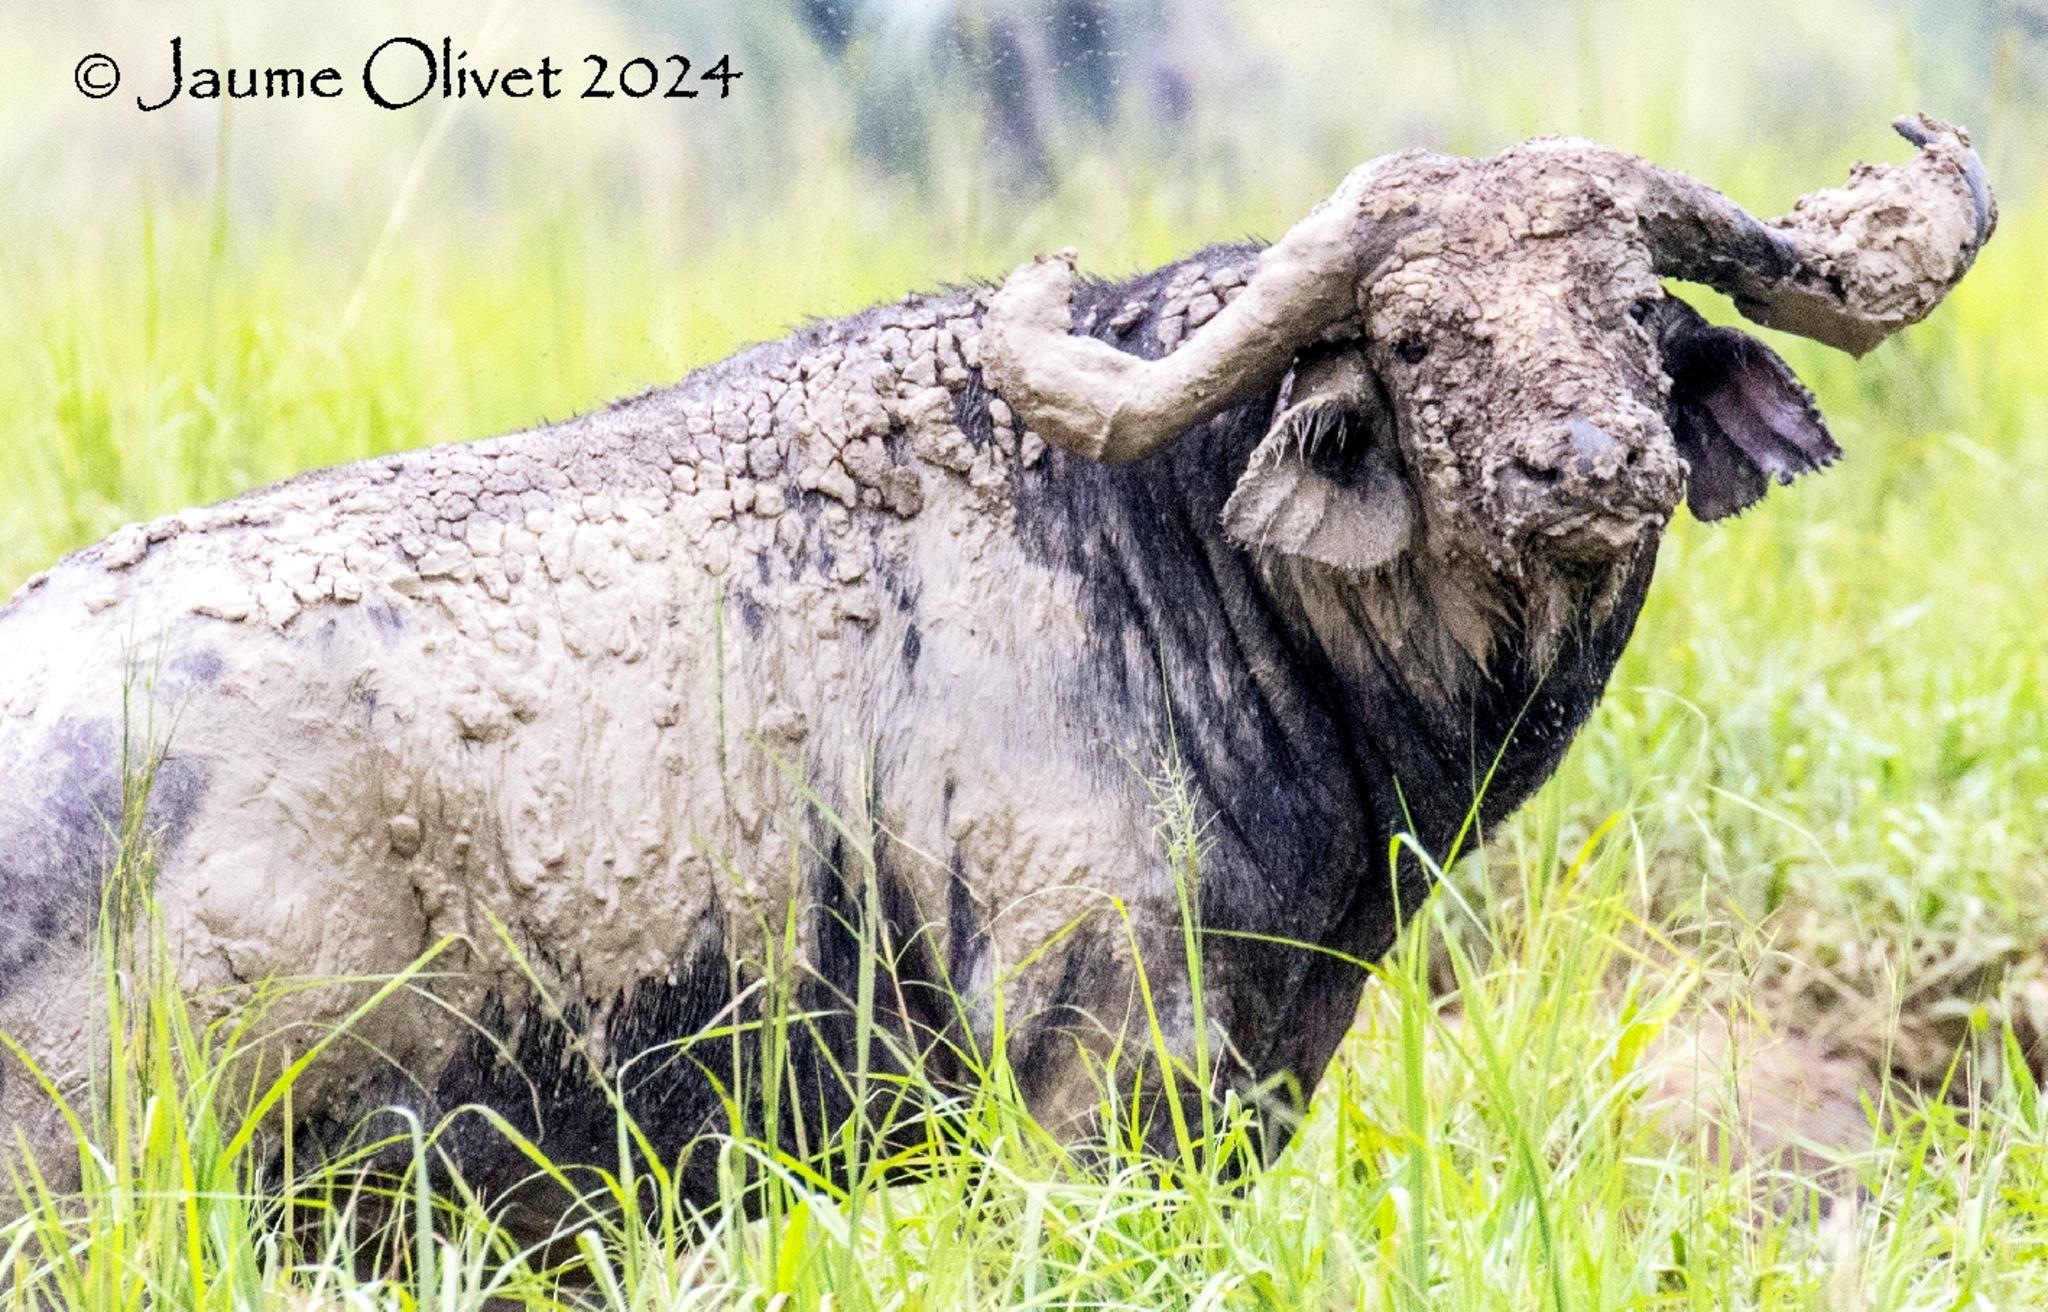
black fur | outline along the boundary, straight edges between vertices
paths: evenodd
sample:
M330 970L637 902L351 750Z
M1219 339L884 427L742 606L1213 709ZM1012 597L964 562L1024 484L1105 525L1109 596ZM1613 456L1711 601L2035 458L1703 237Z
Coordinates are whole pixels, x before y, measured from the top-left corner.
M1272 418L1270 399L1236 408L1135 464L1117 467L1049 452L1045 475L1018 488L1020 527L1037 550L1082 576L1097 662L1093 682L1051 713L1079 718L1107 742L1172 733L1212 827L1203 869L1204 975L1214 1013L1225 1014L1249 1065L1234 1078L1312 1089L1356 1009L1366 972L1329 953L1368 962L1383 954L1429 889L1420 862L1389 866L1389 841L1405 832L1439 858L1474 820L1472 843L1545 782L1591 711L1630 633L1654 568L1654 542L1620 565L1619 600L1602 620L1575 626L1548 668L1536 668L1513 633L1500 646L1505 655L1466 703L1445 712L1411 686L1398 658L1384 649L1366 678L1346 678L1314 641L1292 601L1264 583L1251 555L1223 538L1219 512ZM1155 301L1172 268L1121 285L1084 288L1074 310L1076 323L1105 322L1132 296ZM1162 352L1150 318L1120 340L1123 348L1153 358ZM1204 251L1204 262L1252 258L1251 247ZM1291 1131L1276 1121L1268 1147L1277 1151ZM1125 663L1127 649L1147 653L1143 663ZM1260 938L1290 939L1307 947L1276 946Z
M0 772L19 771L23 783L0 787L0 934L0 993L52 952L76 952L86 944L98 923L103 889L118 848L123 819L125 776L152 776L152 786L143 816L143 836L159 860L175 855L207 791L209 771L203 762L168 754L152 764L138 743L134 759L124 759L117 722L60 720L40 742L21 745L0 762ZM8 798L31 799L26 805L6 805Z
M704 1136L734 1128L759 1135L759 1118L734 1126L722 1094L758 1104L759 1034L744 1027L754 1011L733 1009L739 980L722 947L723 927L710 921L664 976L648 979L593 1017L591 1008L574 1002L552 1015L522 992L515 1001L496 994L487 999L465 1044L423 1087L416 1072L392 1070L358 1085L352 1096L302 1121L296 1129L300 1159L361 1154L370 1167L394 1173L410 1162L409 1125L388 1108L407 1107L467 1182L493 1200L514 1223L543 1232L573 1200L540 1174L504 1131L476 1109L488 1108L563 1167L616 1162L617 1106L674 1155L668 1158L686 1197L705 1203L718 1198L716 1149ZM605 1042L600 1048L590 1042L600 1024Z

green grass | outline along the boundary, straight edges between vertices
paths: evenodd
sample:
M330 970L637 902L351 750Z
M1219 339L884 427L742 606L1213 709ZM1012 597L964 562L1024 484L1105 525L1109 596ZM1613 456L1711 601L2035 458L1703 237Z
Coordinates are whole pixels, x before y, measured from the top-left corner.
M930 1130L917 1183L884 1176L873 1143L847 1142L848 1184L827 1187L759 1142L726 1144L733 1177L768 1181L763 1220L694 1217L615 1172L563 1245L523 1252L443 1172L370 1187L333 1168L261 1180L270 1145L240 1133L251 1107L290 1099L290 1080L246 1076L263 1008L202 1031L151 980L148 933L115 951L106 1033L122 1057L79 1111L84 1193L46 1200L0 1238L0 1306L117 1308L598 1306L969 1307L2029 1307L2048 1303L2048 1130L2033 1079L2048 1057L2048 554L2047 226L2035 208L2047 119L2038 49L1994 31L1980 50L1902 10L1742 3L1668 13L1586 0L1567 9L1271 6L1247 21L1286 68L1269 116L1222 114L1175 160L1141 132L1087 145L1049 194L1000 203L970 141L952 143L927 188L883 186L845 162L842 136L783 147L793 201L679 199L595 147L542 138L493 147L501 191L469 196L446 159L389 240L389 204L237 200L228 177L186 188L140 179L88 222L39 212L24 185L0 209L0 590L125 521L217 499L309 466L544 422L680 373L798 321L971 275L993 276L1033 249L1075 243L1094 269L1128 270L1243 231L1278 232L1359 157L1419 137L1479 151L1541 126L1584 130L1696 171L1767 211L1837 177L1850 155L1886 155L1884 116L1919 103L1972 105L2006 215L1977 270L1938 315L1860 363L1773 336L1820 398L1850 458L1728 525L1674 527L1643 622L1600 710L1554 782L1449 880L1382 972L1294 1147L1238 1187L1200 1159L1068 1158L1028 1121L998 1065ZM1705 1011L1750 1013L1867 1073L1869 1143L1843 1158L1858 1187L1829 1213L1723 1137L1675 1130L1649 1103ZM221 156L298 176L241 123ZM385 1227L363 1261L348 1254L349 1209ZM633 1178L661 1176L621 1126ZM53 195L84 166L48 165ZM435 1125L410 1150L431 1164ZM147 885L140 834L127 857Z
M1646 1098L1660 1066L1688 1060L1683 1035L1701 996L1725 989L1760 940L1742 933L1699 953L1644 922L1644 869L1654 857L1622 816L1574 846L1554 804L1523 821L1486 878L1453 884L1385 965L1298 1142L1270 1169L1233 1181L1243 1123L1227 1113L1190 1134L1214 1148L1153 1157L1124 1142L1085 1160L1069 1156L1029 1120L1000 1061L964 1094L907 1086L905 1105L938 1113L908 1144L857 1133L827 1146L845 1178L833 1185L806 1159L738 1135L717 1144L731 1203L746 1193L758 1219L693 1213L673 1196L665 1161L621 1118L619 1168L574 1175L584 1199L551 1242L507 1234L436 1158L439 1125L413 1125L399 1140L407 1173L364 1180L347 1161L292 1171L290 1143L252 1133L266 1111L287 1108L298 1070L249 1079L265 1027L263 999L205 1031L193 1028L151 928L147 839L130 818L103 944L113 1064L78 1113L83 1190L61 1200L18 1178L32 1214L0 1236L12 1305L92 1308L527 1307L1799 1307L2037 1306L2046 1290L2048 1129L2025 1062L1998 1063L1967 1103L1895 1088L1872 1095L1870 1145L1833 1156L1854 1182L1823 1216L1821 1196L1768 1160L1745 1160L1738 1141L1672 1130ZM2016 1041L1990 1025L1953 1073L1970 1083ZM1163 793L1163 840L1188 857L1175 792ZM1115 1126L1117 1080L1104 1082L1104 1121ZM562 1171L528 1143L536 1174ZM430 957L382 994L414 983ZM803 1023L774 1008L767 1024Z

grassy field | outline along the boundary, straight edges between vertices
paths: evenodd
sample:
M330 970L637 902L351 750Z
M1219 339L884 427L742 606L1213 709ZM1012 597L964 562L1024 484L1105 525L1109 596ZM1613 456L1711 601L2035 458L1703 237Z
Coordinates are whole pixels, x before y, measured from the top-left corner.
M1726 526L1675 525L1648 610L1601 709L1552 785L1452 876L1386 968L1295 1146L1242 1186L1201 1160L1068 1159L1028 1122L998 1070L921 1148L922 1180L888 1185L872 1144L849 1143L851 1186L832 1187L745 1141L725 1150L775 1180L760 1220L693 1218L663 1204L659 1162L641 1160L549 1251L518 1251L444 1175L385 1200L387 1258L348 1262L321 1175L256 1190L259 1154L237 1126L266 1093L225 1079L240 1033L189 1033L176 1006L137 987L107 1021L125 1054L81 1128L85 1197L50 1201L0 1236L0 1306L117 1308L538 1307L1688 1307L1962 1308L2048 1306L2048 1128L2036 1084L2048 1058L2048 317L2048 230L2035 209L2048 130L2035 37L1842 2L1776 9L1744 0L1713 20L1615 4L1368 6L1342 41L1319 36L1331 10L1296 2L1242 20L1271 63L1278 129L1223 111L1194 126L1176 156L1143 130L1074 145L1074 166L1043 191L1004 192L962 139L918 183L878 178L849 160L844 135L788 133L772 171L799 189L637 164L616 123L507 139L428 128L314 165L243 117L149 156L218 158L189 177L149 162L111 173L109 204L79 205L82 166L33 145L70 119L0 116L22 179L0 207L0 590L126 521L225 496L302 468L543 422L680 373L798 321L1005 267L1033 249L1076 243L1092 268L1126 270L1247 231L1275 234L1357 159L1398 143L1483 151L1541 127L1585 131L1708 177L1766 213L1839 176L1851 156L1901 157L1884 118L1922 102L1980 125L2006 217L1974 274L1937 316L1861 362L1772 336L1820 398L1850 458ZM1784 1058L1845 1077L1820 1145L1773 1159L1774 1127L1724 1132L1706 1124L1729 1089L1783 1081ZM801 63L776 85L785 112L829 123L835 102ZM1729 1029L1789 1037L1786 1049L1715 1039Z

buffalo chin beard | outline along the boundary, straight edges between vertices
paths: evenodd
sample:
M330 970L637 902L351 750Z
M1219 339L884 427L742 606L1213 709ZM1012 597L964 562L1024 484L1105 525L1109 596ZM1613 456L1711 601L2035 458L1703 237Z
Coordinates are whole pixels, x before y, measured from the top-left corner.
M1519 547L1523 555L1554 559L1561 564L1592 567L1632 560L1644 539L1660 535L1669 518L1669 510L1644 510L1636 511L1587 509L1571 511L1527 534Z

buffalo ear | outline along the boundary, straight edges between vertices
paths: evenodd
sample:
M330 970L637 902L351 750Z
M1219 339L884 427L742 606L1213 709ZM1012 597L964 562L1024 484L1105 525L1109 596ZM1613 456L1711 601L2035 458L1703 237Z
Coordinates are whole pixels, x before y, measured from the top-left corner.
M1671 378L1670 416L1675 445L1689 468L1687 503L1695 517L1708 522L1741 512L1763 497L1771 480L1788 485L1796 476L1828 466L1841 454L1810 392L1773 350L1745 332L1710 325L1686 303L1667 296L1661 307L1661 343L1665 373Z
M1371 571L1384 566L1408 549L1417 514L1395 441L1393 422L1357 343L1303 353L1282 384L1276 418L1249 461L1221 514L1227 535L1247 547L1275 550L1351 571Z

